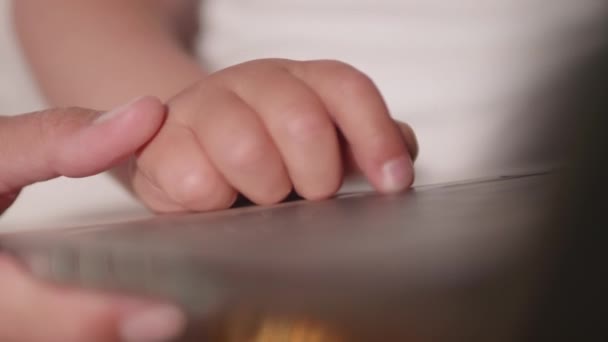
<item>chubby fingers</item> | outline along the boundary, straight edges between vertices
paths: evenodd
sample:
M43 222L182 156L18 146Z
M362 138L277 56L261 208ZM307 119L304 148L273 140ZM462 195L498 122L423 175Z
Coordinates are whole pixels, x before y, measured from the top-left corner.
M270 204L279 202L291 192L292 185L279 152L258 114L233 91L210 82L198 86L176 97L169 103L170 117L157 136L137 158L133 181L134 188L149 206L158 211L168 212L184 210L195 211L209 211L231 207L240 192L257 204Z
M344 138L357 166L365 175L378 191L386 193L399 192L410 187L414 179L413 166L413 159L417 153L417 144L409 126L403 126L403 131L391 117L387 107L378 89L370 78L358 70L344 63L335 61L312 61L310 62L286 62L286 68L293 74L315 90L324 103L327 109ZM414 146L408 148L409 143Z
M206 152L201 146L195 132L189 127L169 119L151 143L147 146L133 162L132 173L132 182L133 188L146 205L158 212L203 211L224 209L230 207L236 199L236 191L210 161Z
M378 191L386 193L399 192L410 187L414 180L413 161L418 155L418 145L413 130L407 124L394 122L380 92L371 79L360 71L344 63L335 61L321 61L299 62L287 60L260 60L238 65L228 69L222 74L221 82L234 91L257 112L280 152L294 187L301 196L310 199L318 199L332 196L340 187L345 164L341 157L341 150L351 156L357 169L363 172ZM339 137L343 137L345 143L342 147Z
M357 169L363 172L378 191L388 193L403 191L411 186L414 178L413 161L418 155L417 140L410 126L393 121L378 89L369 77L351 66L338 61L320 61L300 62L285 60L259 60L235 66L226 70L222 75L221 82L234 91L256 111L268 130L281 154L295 189L303 198L316 199L329 197L337 191L341 184L345 164L341 158L341 151L346 150L346 155L351 156ZM340 146L339 135L345 139L345 146Z
M227 71L223 81L229 89L234 89L238 96L255 111L277 149L288 173L290 180L298 194L307 199L321 199L329 197L337 191L341 184L343 173L340 144L336 128L327 109L320 96L308 85L283 68L277 68L276 64L268 61L257 61L250 65L241 65ZM263 87L257 86L264 83Z
M198 107L201 112L180 116L185 125L190 125L197 133L198 139L209 157L210 162L222 173L227 181L236 189L255 203L264 204L270 204L278 202L285 198L293 188L278 148L265 126L258 113L242 98L230 89L219 86L203 89L198 97L206 109ZM185 113L195 107L181 109L180 113ZM177 101L174 108L178 108L182 104Z
M158 211L206 211L228 208L240 192L257 204L271 204L281 201L294 189L305 199L320 199L330 197L339 189L347 161L342 155L350 155L356 165L379 191L388 193L401 191L409 187L413 180L412 160L417 156L417 144L412 130L405 124L398 125L393 121L377 88L368 77L346 64L330 61L300 62L284 60L258 60L234 66L212 75L173 98L168 104L169 117L161 130L135 161L133 184L136 191L150 207Z

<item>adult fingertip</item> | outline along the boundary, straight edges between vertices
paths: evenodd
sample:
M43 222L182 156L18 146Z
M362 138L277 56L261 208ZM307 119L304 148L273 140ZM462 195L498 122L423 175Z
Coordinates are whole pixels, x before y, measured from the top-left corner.
M166 111L164 105L156 97L144 96L136 99L105 113L100 115L85 127L55 144L54 152L48 155L49 169L54 170L56 174L72 177L79 177L92 175L106 170L117 165L146 145L157 133L163 124Z
M158 305L160 306L151 307L144 310L133 313L123 319L119 327L119 335L122 341L127 342L167 342L176 340L184 333L187 323L187 318L178 308L168 305Z

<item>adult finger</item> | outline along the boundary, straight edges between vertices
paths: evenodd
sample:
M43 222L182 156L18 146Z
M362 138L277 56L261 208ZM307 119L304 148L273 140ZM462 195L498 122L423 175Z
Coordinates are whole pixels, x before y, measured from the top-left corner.
M18 342L80 342L84 341L91 342L149 342L169 341L179 336L185 328L186 320L183 314L171 305L115 297L94 293L56 287L33 278L9 257L0 253L0 323L0 340Z
M80 177L92 175L110 168L126 159L151 139L162 124L165 112L164 106L158 99L151 97L143 97L112 111L104 113L94 110L78 108L52 109L11 117L0 117L0 184L0 193L5 199L2 203L6 206L21 188L27 185L59 176Z

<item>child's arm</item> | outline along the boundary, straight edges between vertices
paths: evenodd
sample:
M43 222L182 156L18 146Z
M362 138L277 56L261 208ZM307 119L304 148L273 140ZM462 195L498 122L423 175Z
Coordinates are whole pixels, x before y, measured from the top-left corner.
M192 0L19 0L14 2L15 24L23 48L43 93L52 105L77 105L102 109L111 107L139 95L146 94L155 95L165 100L200 78L204 72L193 55L192 47L197 31L199 1Z

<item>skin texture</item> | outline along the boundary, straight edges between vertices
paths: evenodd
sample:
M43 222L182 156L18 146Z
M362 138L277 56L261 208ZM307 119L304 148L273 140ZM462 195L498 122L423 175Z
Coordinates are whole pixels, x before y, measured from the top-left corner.
M348 65L334 61L297 62L286 60L260 60L237 65L207 77L170 100L168 120L159 133L133 162L132 180L135 191L152 209L159 211L203 211L227 208L233 203L238 192L259 204L271 204L283 200L293 188L303 197L314 200L330 197L340 188L346 165L356 165L380 191L391 192L402 191L411 184L413 177L409 150L415 150L415 145L408 146L402 134L410 132L405 125L402 131L389 116L378 90L366 76ZM385 164L395 160L402 165L395 185L387 184L383 170Z
M25 0L15 2L15 22L24 51L43 92L52 105L78 105L96 108L111 107L129 98L144 94L153 95L167 101L169 110L166 124L140 155L117 168L121 180L152 210L162 212L218 210L230 207L240 192L256 204L271 204L281 201L293 188L304 198L315 200L329 197L338 190L345 172L361 171L380 192L394 192L406 189L413 181L412 159L417 153L416 140L410 126L392 122L379 91L364 73L338 61L290 61L277 59L253 61L207 75L190 49L196 33L196 1L121 0L57 0L45 1Z
M165 118L166 108L157 98L145 97L104 115L97 111L80 108L53 109L11 117L0 117L0 210L0 214L9 206L22 188L30 184L60 176L85 177L105 170L126 159L150 140L160 128ZM185 319L178 309L164 304L56 287L34 279L8 256L0 252L0 341L44 341L55 342L106 341L133 340L134 334L138 341L157 340L152 338L140 339L138 335L147 333L143 326L160 316L168 320L172 325L155 332L156 336L174 336L182 331Z
M123 182L151 209L158 212L205 211L229 208L240 193L259 205L279 202L294 189L305 198L315 200L330 197L338 189L346 172L362 172L379 192L392 192L406 190L413 181L412 161L419 151L411 127L392 121L378 88L363 72L339 61L294 61L277 59L252 61L208 75L191 50L197 30L197 0L14 0L14 22L24 54L43 94L51 105L70 109L0 119L0 207L7 208L23 186L61 175L76 177L87 176L112 168ZM103 295L56 289L32 280L6 256L0 256L0 321L12 323L0 325L0 341L40 341L37 331L44 332L44 341L113 341L124 335L146 340L161 341L180 333L180 315L171 309L140 309L150 304L124 305L123 301ZM111 108L141 95L153 95L162 101L148 99L137 103L130 115L115 117L91 127L99 112L70 107ZM159 322L157 312L166 314L174 324L161 331L146 330L146 321ZM37 302L37 310L28 309L31 302ZM144 336L152 331L155 336Z

